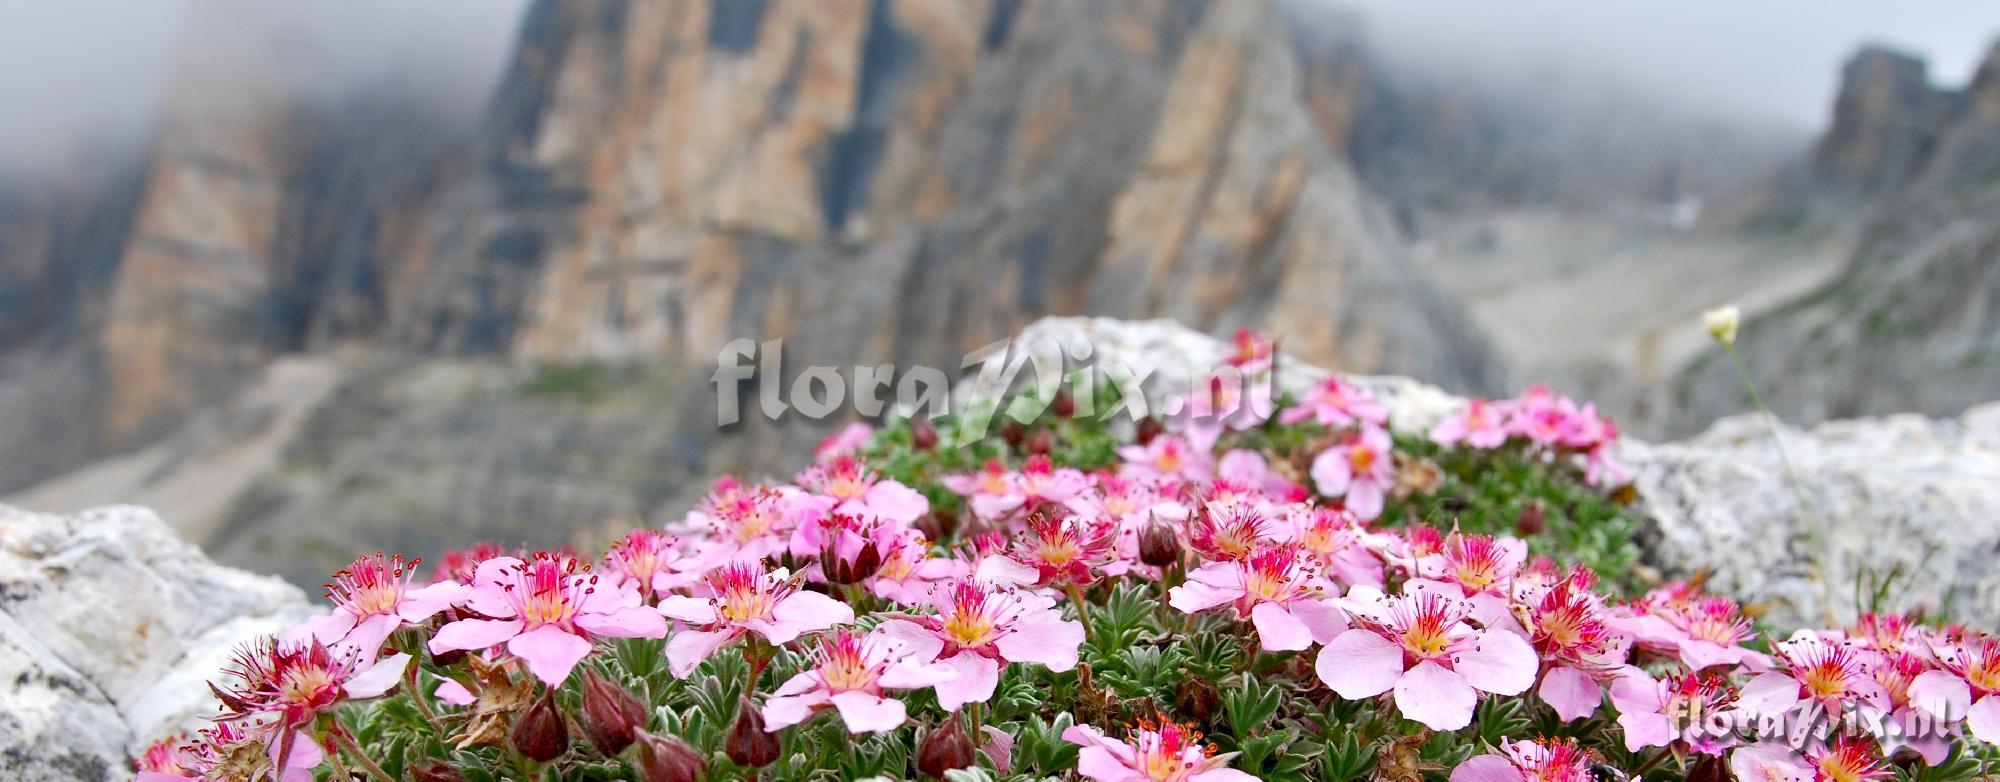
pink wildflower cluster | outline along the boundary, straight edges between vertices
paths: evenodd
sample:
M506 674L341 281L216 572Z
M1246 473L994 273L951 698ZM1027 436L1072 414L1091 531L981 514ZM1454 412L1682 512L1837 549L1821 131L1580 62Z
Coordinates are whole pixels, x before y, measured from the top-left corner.
M1616 485L1628 481L1628 474L1613 453L1620 433L1614 421L1598 413L1593 403L1581 404L1537 384L1510 400L1469 400L1465 408L1437 424L1429 434L1434 443L1484 449L1498 448L1517 441L1552 459L1581 459L1588 482L1594 485Z
M1067 676L1059 690L1089 690L1086 650L1107 648L1088 623L1092 592L1158 596L1174 626L1240 634L1249 653L1245 675L1285 670L1310 697L1367 701L1436 732L1466 729L1483 700L1530 698L1566 724L1616 724L1626 750L1727 764L1739 779L1871 779L1887 775L1886 757L1906 747L1937 764L1956 740L2000 741L2000 638L1896 615L1866 615L1852 627L1760 640L1742 605L1689 584L1668 584L1630 601L1613 598L1590 569L1532 557L1524 540L1380 519L1397 480L1389 411L1365 388L1334 377L1275 415L1208 428L1192 419L1118 448L1116 465L1085 472L1037 451L903 484L871 466L867 429L848 429L820 446L815 463L784 484L719 479L694 509L665 529L632 529L597 558L483 545L446 555L427 583L401 557L366 555L333 576L327 613L244 648L214 690L222 707L211 729L161 744L139 761L140 780L307 779L355 748L334 709L419 685L453 711L433 723L465 723L465 742L497 742L492 716L514 714L513 741L564 750L570 740L552 693L581 681L591 738L610 756L632 743L648 712L603 677L616 639L659 639L667 675L683 679L718 670L718 655L748 663L747 695L728 751L747 769L771 762L779 745L768 734L824 718L855 734L893 732L933 711L925 753L963 766L979 751L1005 771L1011 734L990 724L965 732L957 713L982 714L1008 681ZM1437 443L1489 449L1520 441L1542 456L1583 459L1594 480L1615 480L1615 427L1592 410L1538 388L1507 402L1476 402L1431 432ZM1154 718L1115 732L1074 724L1061 737L1079 748L1076 773L1093 780L1254 780L1187 724ZM1598 756L1568 740L1506 741L1451 770L1456 782L1595 779ZM1282 455L1241 446L1245 428L1306 425L1306 447ZM1229 360L1247 375L1273 371L1272 345L1241 336ZM645 762L698 759L648 738ZM940 521L929 498L953 494L966 510ZM759 678L778 659L785 674Z

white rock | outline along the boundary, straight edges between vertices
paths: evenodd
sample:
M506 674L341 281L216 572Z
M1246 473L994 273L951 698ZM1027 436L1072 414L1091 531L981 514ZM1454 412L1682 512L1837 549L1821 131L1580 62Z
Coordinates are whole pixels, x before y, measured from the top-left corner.
M237 644L301 620L311 611L302 591L281 581L219 566L178 536L148 509L117 505L70 515L38 514L0 505L0 757L6 758L8 780L109 780L129 778L129 758L158 737L199 727L216 706L206 687Z
M1637 508L1650 527L1644 555L1677 577L1710 567L1715 590L1764 606L1772 624L1782 627L1814 626L1853 618L1858 580L1898 573L1886 608L1930 607L1987 627L2000 621L2000 416L2000 402L1972 409L1958 419L1936 420L1910 415L1830 422L1808 431L1783 432L1803 489L1795 492L1760 419L1748 416L1720 420L1707 433L1683 442L1653 445L1627 438L1619 445L1641 499ZM1102 318L1045 318L1023 329L1016 344L1055 346L1149 375L1148 398L1156 406L1224 359L1228 344L1170 321L1124 321ZM1355 376L1350 379L1377 392L1398 431L1419 434L1466 401L1408 378ZM1296 393L1326 378L1327 371L1280 357L1279 385ZM957 391L960 399L980 393L970 382ZM1072 347L1088 341L1088 352Z

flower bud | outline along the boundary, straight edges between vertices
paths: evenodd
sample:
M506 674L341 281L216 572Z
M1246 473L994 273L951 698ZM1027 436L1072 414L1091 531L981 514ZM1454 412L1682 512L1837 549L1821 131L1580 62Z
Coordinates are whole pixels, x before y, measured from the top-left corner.
M707 760L700 752L677 737L652 735L640 732L639 765L643 782L695 782L707 769Z
M1027 437L1026 429L1017 421L1009 420L1003 424L1000 432L1001 438L1008 446L1018 449Z
M1059 418L1068 418L1074 415L1076 411L1076 403L1074 398L1067 389L1059 389L1053 397L1050 407L1051 412Z
M539 762L546 762L563 754L568 750L570 742L568 726L556 701L554 688L545 689L542 697L517 716L510 732L510 739L515 749L524 756Z
M1027 451L1032 454L1047 455L1054 449L1054 439L1052 433L1045 429L1038 429L1027 438L1026 445Z
M1517 534L1522 537L1531 537L1546 532L1546 523L1543 509L1541 503L1537 501L1530 501L1523 507L1516 520L1515 529Z
M1155 438L1165 432L1163 424L1156 419L1149 416L1140 420L1137 425L1136 442L1141 445L1147 445Z
M450 762L439 760L423 765L410 768L409 772L411 779L415 782L466 782L465 778Z
M930 451L938 445L939 435L936 429L928 420L920 418L914 420L911 425L911 434L912 446L916 449L922 451Z
M1182 718L1198 723L1204 722L1213 714L1220 704L1220 695L1214 686L1207 681L1198 677L1193 677L1184 681L1177 689L1175 695L1175 714Z
M1730 305L1706 311L1703 315L1703 326L1711 337L1724 345L1731 345L1735 342L1740 322L1740 311L1736 306Z
M644 705L630 692L599 675L595 669L585 667L581 722L586 737L606 756L616 756L635 741L637 731L645 726L647 713Z
M781 747L778 737L766 731L763 717L747 697L740 701L738 717L730 729L725 740L725 753L734 763L747 768L760 768L777 760Z
M1145 564L1163 568L1168 567L1180 561L1182 556L1182 546L1174 526L1154 515L1139 534L1138 545L1140 561Z
M843 557L836 549L836 544L831 543L822 551L819 561L826 579L831 583L843 585L857 584L873 576L880 569L881 557L878 544L872 540L865 540L853 557Z
M939 726L931 730L917 749L917 767L923 773L935 779L943 779L946 772L972 766L975 761L975 748L958 715L954 713L947 716Z
M957 515L943 508L935 508L928 514L916 520L913 526L929 540L934 542L945 540L956 532L959 524L959 519Z

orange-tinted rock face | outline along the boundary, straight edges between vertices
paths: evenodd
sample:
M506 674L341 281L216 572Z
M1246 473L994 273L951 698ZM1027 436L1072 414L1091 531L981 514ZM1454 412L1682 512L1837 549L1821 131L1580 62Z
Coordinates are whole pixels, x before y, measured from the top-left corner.
M422 292L399 300L399 330L417 342L507 353L526 358L705 356L731 337L789 337L817 361L902 357L947 362L1048 312L1173 317L1208 329L1282 324L1301 353L1359 370L1413 370L1464 388L1490 383L1496 371L1449 301L1416 279L1389 224L1315 124L1282 12L1268 4L856 1L820 3L543 3L530 12L521 59L501 93L498 123L514 133L432 218L432 243L418 290L490 289L483 302Z

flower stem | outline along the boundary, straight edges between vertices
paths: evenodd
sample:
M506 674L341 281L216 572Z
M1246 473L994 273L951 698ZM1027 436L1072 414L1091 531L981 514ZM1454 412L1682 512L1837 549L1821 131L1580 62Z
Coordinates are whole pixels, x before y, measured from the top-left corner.
M332 732L333 736L343 751L349 754L354 762L368 772L372 777L380 782L395 782L395 778L386 773L381 767L369 758L350 734L341 726L336 724Z
M419 689L419 665L413 663L405 667L405 677L409 698L431 727L435 731L441 735L445 732L435 713L427 702L426 694Z
M1083 598L1082 592L1075 583L1066 583L1063 590L1076 610L1078 619L1083 628L1086 642L1094 643L1094 632L1086 603Z
M1817 532L1820 522L1817 507L1805 490L1781 437L1777 420L1763 399L1734 342L1728 341L1723 343L1739 376L1746 387L1754 404L1762 415L1768 432L1778 453L1783 469L1805 517L1804 533L1814 561L1813 567L1822 591L1822 612L1829 624L1838 624L1832 615L1833 595L1827 567L1827 554L1819 540Z

